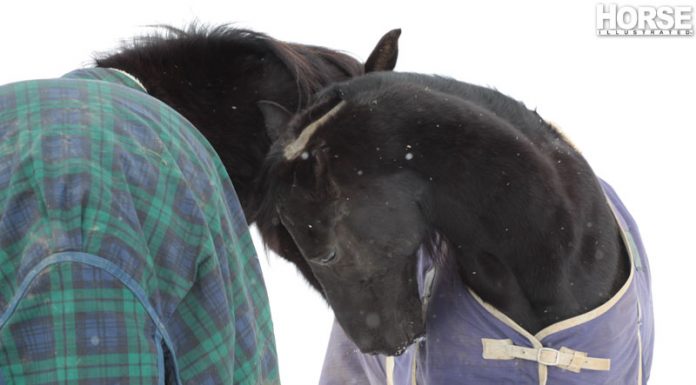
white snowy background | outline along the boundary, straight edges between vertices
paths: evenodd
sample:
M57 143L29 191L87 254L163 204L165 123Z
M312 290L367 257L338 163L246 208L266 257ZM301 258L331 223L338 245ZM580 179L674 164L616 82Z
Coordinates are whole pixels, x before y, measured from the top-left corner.
M595 1L509 1L383 1L203 1L70 1L3 0L0 4L0 84L27 79L57 77L73 69L89 65L92 54L116 48L121 40L147 32L143 26L163 23L181 27L194 20L212 24L229 23L265 32L279 39L339 48L364 61L381 34L395 27L403 28L397 70L447 75L463 81L494 87L538 110L543 117L558 124L584 154L597 173L613 185L639 223L652 266L657 331L651 384L681 384L693 381L694 311L696 300L695 204L696 132L696 38L601 38L595 35ZM256 236L272 307L282 381L286 385L316 385L333 316L329 309L292 267L273 255L266 256ZM663 1L621 2L637 6L671 4ZM690 4L680 0L670 5Z

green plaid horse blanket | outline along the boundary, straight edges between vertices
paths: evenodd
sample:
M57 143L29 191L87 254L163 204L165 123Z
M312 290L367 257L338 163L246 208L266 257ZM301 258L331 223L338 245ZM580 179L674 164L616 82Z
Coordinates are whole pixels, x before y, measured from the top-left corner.
M266 291L247 226L229 177L211 146L190 123L172 109L149 95L127 75L109 69L86 69L73 72L59 79L29 81L0 86L0 384L278 384L278 374L275 347Z

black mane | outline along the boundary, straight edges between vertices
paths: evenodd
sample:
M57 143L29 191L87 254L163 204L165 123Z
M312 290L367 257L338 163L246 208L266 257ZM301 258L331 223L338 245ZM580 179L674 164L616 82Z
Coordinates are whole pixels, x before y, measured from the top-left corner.
M363 73L362 65L346 54L322 47L290 43L277 40L263 33L247 29L233 27L229 25L209 26L194 23L183 29L167 25L154 26L155 30L151 34L136 37L126 43L116 52L98 55L95 60L98 66L118 68L119 63L134 65L138 62L148 65L161 61L165 56L172 60L181 59L180 65L193 69L198 63L196 58L190 56L206 56L217 54L219 59L224 60L232 53L243 54L254 54L264 58L270 52L280 61L293 76L299 92L298 99L306 103L309 97L333 81L323 67L327 63L331 64L341 71L346 79Z
M95 59L97 66L120 69L138 78L150 94L172 107L192 122L213 146L220 156L234 184L241 203L248 218L253 210L248 207L250 188L271 143L264 128L262 115L257 106L259 100L273 101L291 110L302 109L313 93L332 82L363 74L363 65L349 56L327 48L283 42L258 32L226 26L210 27L193 24L184 30L168 26L160 26L151 34L134 38L115 53L102 54Z

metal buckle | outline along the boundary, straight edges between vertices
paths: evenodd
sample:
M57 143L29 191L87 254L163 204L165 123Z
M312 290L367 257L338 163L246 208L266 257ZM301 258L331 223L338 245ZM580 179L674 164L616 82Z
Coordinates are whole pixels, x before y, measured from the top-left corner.
M558 350L551 348L541 347L543 348L539 348L537 355L537 362L544 365L551 366L556 366L559 364L560 360L560 353ZM542 356L543 352L547 352L555 354L555 360L548 362L542 360Z

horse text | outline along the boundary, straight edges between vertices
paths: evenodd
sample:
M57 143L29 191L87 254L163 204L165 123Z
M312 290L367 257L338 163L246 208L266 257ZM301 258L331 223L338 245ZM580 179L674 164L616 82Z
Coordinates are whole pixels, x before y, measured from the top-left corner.
M693 36L693 9L689 6L619 6L615 4L598 4L596 8L596 15L597 35L602 36Z

